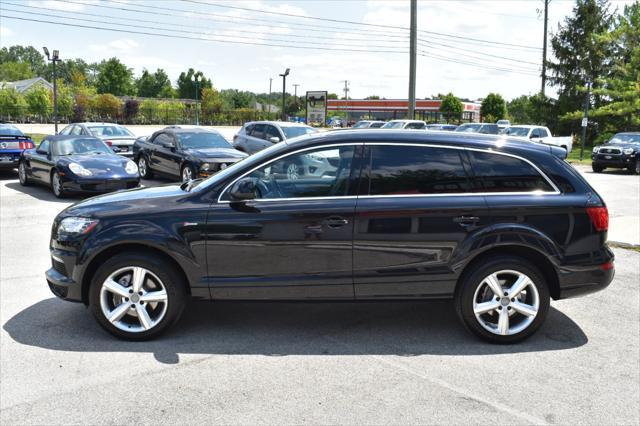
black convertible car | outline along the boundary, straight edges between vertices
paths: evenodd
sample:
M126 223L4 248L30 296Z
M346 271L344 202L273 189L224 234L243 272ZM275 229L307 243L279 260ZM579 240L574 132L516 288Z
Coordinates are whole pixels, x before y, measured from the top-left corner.
M154 173L173 178L179 178L184 182L200 178L205 178L245 158L247 154L237 150L218 132L201 128L190 128L168 127L147 138L143 137L136 140L133 147L134 157L138 165L142 178L151 178Z
M94 137L63 135L45 137L37 149L25 150L20 158L18 169L20 183L25 186L31 183L39 183L51 186L55 196L61 198L70 192L93 192L98 193L138 187L140 177L136 164L132 161L116 154L102 141Z

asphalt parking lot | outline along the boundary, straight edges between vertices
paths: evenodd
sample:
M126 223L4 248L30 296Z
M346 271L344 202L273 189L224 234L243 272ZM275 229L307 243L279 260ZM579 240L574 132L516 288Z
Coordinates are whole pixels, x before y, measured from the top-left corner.
M84 306L56 300L47 288L43 274L50 264L48 243L51 221L60 210L79 199L57 200L46 187L21 188L14 174L0 174L0 424L48 424L303 423L398 424L403 423L640 424L640 252L616 247L616 279L606 291L577 299L553 302L546 324L533 338L514 346L494 346L479 341L461 329L450 302L286 304L192 303L179 324L160 340L141 343L119 342L101 330ZM620 235L631 234L640 212L639 178L614 172L596 175L586 172L586 176L609 204L613 223L620 217Z

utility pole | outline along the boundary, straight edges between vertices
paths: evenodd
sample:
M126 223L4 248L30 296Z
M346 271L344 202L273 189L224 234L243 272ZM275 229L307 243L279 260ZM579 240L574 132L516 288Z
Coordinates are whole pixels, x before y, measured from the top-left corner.
M270 115L271 111L271 107L272 95L271 97L272 89L272 82L273 78L269 78L269 96L268 94L267 108ZM271 115L267 116L270 117L270 116Z
M546 80L546 67L547 45L547 41L548 11L548 7L550 0L544 0L544 24L543 47L542 67L541 80L541 93L544 97L545 94Z
M348 102L349 82L348 80L344 80L344 89L345 109L345 117L346 125L348 125L349 117Z
M417 51L417 0L410 0L410 59L409 82L408 109L408 119L414 119L415 115L415 109L416 101L415 97L416 87L416 73Z
M590 98L591 82L587 80L587 92L585 100L584 110L584 114L581 125L582 125L581 146L580 157L581 162L583 159L586 140L586 134L588 122L588 114L589 110Z
M297 87L300 85L298 84L293 84L294 88L294 95L297 99Z

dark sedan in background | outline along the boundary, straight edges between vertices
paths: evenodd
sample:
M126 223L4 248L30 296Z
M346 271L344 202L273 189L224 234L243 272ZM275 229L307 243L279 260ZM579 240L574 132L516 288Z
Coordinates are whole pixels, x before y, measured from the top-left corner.
M21 132L18 128L10 124L0 124L0 170L12 170L18 167L18 163L22 152L26 149L31 149L35 146L32 140Z
M55 197L62 198L70 192L85 192L100 193L137 187L140 178L136 164L132 161L116 154L101 140L93 137L61 135L44 137L38 148L24 151L21 156L18 168L20 183L24 186L34 183L40 183L51 187Z
M604 144L593 148L592 157L592 170L597 173L601 172L606 168L623 168L634 174L640 174L640 132L626 132L616 134L611 140Z
M151 137L146 138L142 137L136 140L133 147L133 154L143 178L151 178L155 173L172 178L179 178L184 182L195 179L207 177L248 156L247 154L237 150L219 133L215 131L201 128L189 128L169 127L154 133Z
M134 134L125 127L115 123L86 122L82 123L75 123L69 124L59 133L63 135L84 136L92 136L100 139L110 146L115 153L129 157L133 156L133 145L136 138Z

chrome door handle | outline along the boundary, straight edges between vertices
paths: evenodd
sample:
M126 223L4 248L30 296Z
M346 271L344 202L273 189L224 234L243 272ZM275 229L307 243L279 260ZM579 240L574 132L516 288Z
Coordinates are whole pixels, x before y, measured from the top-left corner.
M348 220L340 217L330 217L322 223L330 228L339 228L348 224L349 222Z

